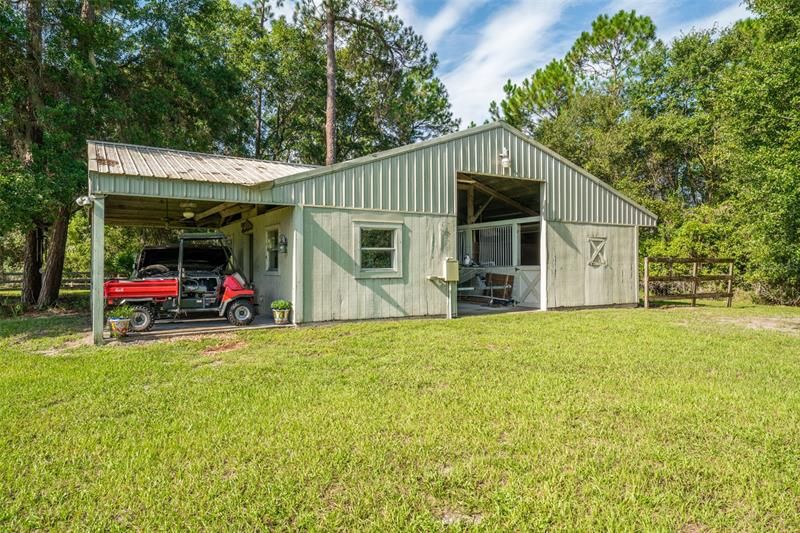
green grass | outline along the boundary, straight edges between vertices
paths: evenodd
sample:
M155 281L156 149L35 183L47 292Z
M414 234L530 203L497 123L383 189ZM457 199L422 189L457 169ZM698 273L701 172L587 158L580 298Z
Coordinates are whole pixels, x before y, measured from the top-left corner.
M233 336L95 348L79 344L87 318L80 316L0 320L0 529L176 529L444 529L479 529L798 530L800 519L800 309L747 306L735 308L616 310L514 314L461 319L386 321L298 329L247 331Z

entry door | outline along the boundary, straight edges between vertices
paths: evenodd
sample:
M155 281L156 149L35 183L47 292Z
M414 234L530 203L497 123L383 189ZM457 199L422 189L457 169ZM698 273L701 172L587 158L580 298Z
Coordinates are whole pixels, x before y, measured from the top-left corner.
M519 257L516 269L515 284L517 288L516 300L518 305L530 307L539 307L540 301L539 297L540 289L540 250L539 246L540 240L540 224L535 222L530 224L520 224L518 228L518 243Z
M540 304L539 294L540 290L540 267L536 266L520 266L516 268L515 285L519 290L515 298L517 301L517 305L538 308Z

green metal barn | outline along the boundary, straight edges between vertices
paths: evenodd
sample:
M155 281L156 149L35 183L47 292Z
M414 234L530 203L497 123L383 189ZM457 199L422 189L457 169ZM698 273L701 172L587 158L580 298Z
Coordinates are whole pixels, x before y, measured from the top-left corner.
M656 225L655 215L572 163L503 122L497 122L325 167L316 167L95 141L88 142L89 196L92 211L93 327L95 338L102 341L104 230L105 224L219 229L230 237L237 261L256 288L261 312L268 312L271 299L284 298L294 302L293 322L298 323L339 320L458 314L460 302L473 310L499 303L538 309L638 304L638 227ZM458 263L459 280L452 282L454 262ZM450 276L446 275L446 260L451 259Z

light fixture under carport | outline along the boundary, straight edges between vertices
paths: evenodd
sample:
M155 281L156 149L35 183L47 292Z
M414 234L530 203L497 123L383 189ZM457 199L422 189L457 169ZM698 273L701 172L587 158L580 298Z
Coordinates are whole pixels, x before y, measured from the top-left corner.
M192 202L185 202L180 204L180 206L183 210L182 214L185 219L192 219L195 217L195 213L194 209L196 208L196 204Z

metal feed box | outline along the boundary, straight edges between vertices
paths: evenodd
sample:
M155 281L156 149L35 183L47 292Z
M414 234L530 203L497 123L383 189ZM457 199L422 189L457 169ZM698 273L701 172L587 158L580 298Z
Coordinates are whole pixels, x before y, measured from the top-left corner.
M449 282L457 282L459 279L459 265L457 260L453 258L445 258L444 267L444 273L443 277L444 281Z

